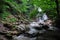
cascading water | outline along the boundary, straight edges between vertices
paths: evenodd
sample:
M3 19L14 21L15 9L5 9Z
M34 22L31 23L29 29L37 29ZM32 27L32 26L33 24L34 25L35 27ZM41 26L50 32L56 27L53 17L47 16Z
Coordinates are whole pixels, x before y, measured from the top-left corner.
M44 13L42 16L42 17L37 18L40 19L36 22L31 22L29 25L29 29L31 30L24 32L26 33L23 33L18 36L13 37L14 39L15 40L38 40L38 39L37 38L39 34L40 38L40 39L39 40L41 39L42 40L43 40L45 39L41 36L40 35L44 33L48 30L56 30L58 28L56 28L51 25L50 25L49 21L47 21L48 19L47 15ZM39 7L38 11L40 12L41 10ZM20 28L23 29L25 28L21 26ZM47 22L45 22L46 20ZM47 26L47 24L48 24L48 25ZM23 24L23 26L24 26L24 25Z

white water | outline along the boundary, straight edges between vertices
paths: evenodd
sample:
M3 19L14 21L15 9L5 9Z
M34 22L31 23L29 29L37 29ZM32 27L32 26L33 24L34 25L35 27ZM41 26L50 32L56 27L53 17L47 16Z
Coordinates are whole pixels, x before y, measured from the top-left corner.
M48 18L45 12L42 17L43 20L48 20Z

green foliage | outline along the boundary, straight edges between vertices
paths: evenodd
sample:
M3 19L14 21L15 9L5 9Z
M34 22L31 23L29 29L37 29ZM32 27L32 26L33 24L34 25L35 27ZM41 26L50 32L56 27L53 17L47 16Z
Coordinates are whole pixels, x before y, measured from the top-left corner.
M10 22L16 22L16 18L10 18Z
M55 1L47 0L31 0L30 3L32 3L32 4L42 8L43 10L52 9L50 8L55 8L56 6Z
M11 17L11 14L9 12L6 12L5 10L3 14L1 14L1 17L3 21L7 21L7 22L16 22L16 18L13 17ZM10 16L10 17L9 17Z
M15 10L15 12L14 13L17 12L16 14L19 14L21 16L21 14L25 15L24 17L26 17L26 14L28 18L30 18L30 19L35 18L38 13L37 9L39 7L42 8L43 11L41 11L47 13L49 15L49 17L54 18L55 19L56 18L56 3L55 3L55 0L4 0L5 3L8 3L9 5L6 5L3 3L1 2L0 4L1 4L1 6L0 6L0 11L2 9L3 10L3 13L1 14L3 20L6 19L6 16L8 16L12 14L11 11L9 11L8 9L13 9L12 11L14 11ZM10 20L13 22L16 20L16 18L12 18L8 20ZM17 3L18 1L19 3ZM20 2L22 2L21 4ZM21 18L23 18L23 16ZM27 6L27 5L29 5ZM10 7L11 6L11 8ZM24 12L26 12L24 13ZM3 4L3 5L2 5ZM9 5L10 5L10 6ZM3 7L3 8L2 8ZM8 10L8 11L7 10ZM42 13L43 14L43 13ZM17 16L18 16L18 15Z
M36 9L35 9L31 11L29 15L30 19L32 18L36 18L37 13L38 14Z
M2 13L1 16L3 20L7 18L6 17L10 15L9 12L4 11L3 15Z
M42 8L43 12L47 13L49 15L49 17L51 17L52 19L55 19L56 18L56 3L55 3L55 0L30 0L29 3L28 2L27 0L23 0L23 4L24 4L24 6L26 6L26 7L23 7L26 8L27 7L26 5L28 4L30 4L34 6L34 8L36 8L39 7ZM34 12L34 10L31 11L30 13L28 13L32 19L32 17L35 17L36 15L35 14L38 14ZM25 9L25 10L27 10ZM32 12L33 11L33 13ZM33 14L34 13L34 15ZM35 16L34 15L35 15Z
M49 16L49 17L53 18L56 17L56 4L54 0L30 0L30 3L38 7L42 8L43 12L47 13Z

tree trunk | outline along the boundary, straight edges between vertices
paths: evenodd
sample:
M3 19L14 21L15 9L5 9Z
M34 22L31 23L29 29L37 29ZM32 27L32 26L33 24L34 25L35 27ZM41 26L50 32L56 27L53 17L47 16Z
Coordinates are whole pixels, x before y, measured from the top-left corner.
M57 14L56 23L56 27L60 28L60 18L59 7L59 0L55 0L56 6Z
M59 7L59 0L55 0L56 4L57 16L59 16L60 18Z

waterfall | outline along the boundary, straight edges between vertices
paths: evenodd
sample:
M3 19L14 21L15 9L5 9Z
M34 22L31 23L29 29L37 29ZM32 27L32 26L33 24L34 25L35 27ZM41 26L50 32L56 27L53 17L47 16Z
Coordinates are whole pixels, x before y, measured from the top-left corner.
M45 12L42 17L43 20L48 20L48 18Z

